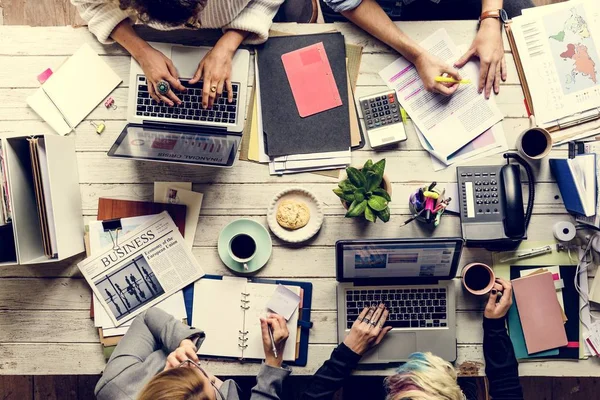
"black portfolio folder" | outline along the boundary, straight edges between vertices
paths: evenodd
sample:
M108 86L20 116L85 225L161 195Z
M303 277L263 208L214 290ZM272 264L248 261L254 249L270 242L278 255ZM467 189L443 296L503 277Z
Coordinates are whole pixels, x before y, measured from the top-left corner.
M343 35L339 33L330 33L326 34L304 35L281 37L273 37L257 49L261 103L266 152L272 157L295 154L341 151L347 150L351 147L350 130L345 45ZM323 43L342 101L343 105L305 118L300 117L282 61L281 55L321 42Z

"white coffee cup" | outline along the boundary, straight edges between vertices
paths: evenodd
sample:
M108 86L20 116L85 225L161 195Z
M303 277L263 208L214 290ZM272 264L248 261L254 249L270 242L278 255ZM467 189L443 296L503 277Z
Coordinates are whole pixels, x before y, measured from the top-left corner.
M244 270L249 270L248 263L253 259L256 254L257 246L255 239L250 235L245 233L241 233L232 237L229 243L228 252L231 258L238 263L243 264Z
M519 153L528 160L540 160L549 154L552 148L552 138L550 134L546 129L539 127L532 127L534 128L529 128L522 132L517 139L516 146Z

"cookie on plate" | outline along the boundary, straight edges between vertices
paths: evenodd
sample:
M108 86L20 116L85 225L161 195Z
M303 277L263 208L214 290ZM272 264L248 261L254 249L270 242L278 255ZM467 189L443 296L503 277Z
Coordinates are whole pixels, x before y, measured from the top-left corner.
M310 219L310 211L308 207L304 202L293 200L282 200L278 207L276 217L278 224L284 228L292 230L299 229L307 225Z

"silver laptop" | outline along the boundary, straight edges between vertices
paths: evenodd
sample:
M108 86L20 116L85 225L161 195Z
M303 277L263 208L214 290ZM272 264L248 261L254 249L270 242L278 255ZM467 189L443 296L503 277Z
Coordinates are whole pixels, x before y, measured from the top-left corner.
M339 343L343 341L357 317L364 307L385 302L390 313L386 325L394 327L382 342L361 358L361 363L371 364L401 362L407 360L411 353L429 351L448 361L456 361L456 294L453 279L456 275L463 244L461 238L435 238L431 239L390 239L337 241L336 247L337 309Z
M211 48L186 46L151 42L152 46L163 53L172 60L179 74L181 83L188 89L183 93L176 93L183 103L179 106L169 107L165 103L159 104L150 97L148 90L148 83L139 64L132 57L130 70L127 118L128 123L108 153L109 156L154 161L221 167L232 167L240 143L246 117L248 80L250 57L248 50L241 49L235 52L232 62L232 77L233 103L228 103L226 91L215 102L211 109L202 109L203 80L193 85L188 83L195 73L199 63Z

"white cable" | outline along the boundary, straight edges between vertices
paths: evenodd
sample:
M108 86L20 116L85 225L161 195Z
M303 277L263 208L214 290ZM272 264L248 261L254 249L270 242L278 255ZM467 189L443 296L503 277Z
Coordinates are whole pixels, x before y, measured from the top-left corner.
M582 321L581 316L582 311L586 308L588 308L590 312L590 318L592 321L598 319L592 312L590 306L589 297L587 292L583 292L579 283L579 277L583 271L588 271L588 267L593 263L593 258L591 248L600 253L600 243L600 232L599 232L590 237L586 237L588 243L581 258L577 266L574 281L575 288L581 298L584 302L584 305L579 307L579 319L589 331L590 327Z

